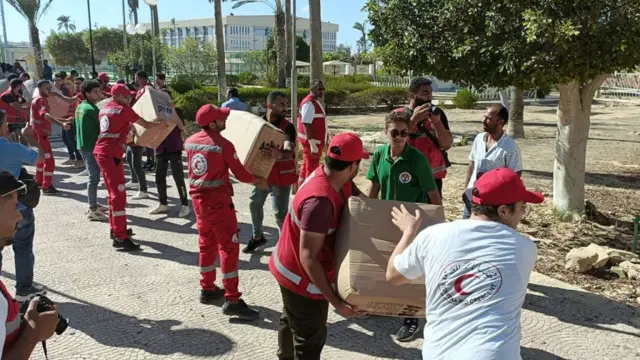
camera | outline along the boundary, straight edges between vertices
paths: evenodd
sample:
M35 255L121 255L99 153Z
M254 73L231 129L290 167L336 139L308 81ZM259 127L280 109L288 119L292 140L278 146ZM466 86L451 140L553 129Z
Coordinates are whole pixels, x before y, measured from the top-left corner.
M24 315L28 309L30 301L34 298L39 296L39 302L36 309L38 313L41 313L53 310L55 304L52 300L47 297L43 295L37 295L26 301L22 304L20 313ZM61 335L67 328L69 324L69 320L58 313L58 321L54 332L58 335Z

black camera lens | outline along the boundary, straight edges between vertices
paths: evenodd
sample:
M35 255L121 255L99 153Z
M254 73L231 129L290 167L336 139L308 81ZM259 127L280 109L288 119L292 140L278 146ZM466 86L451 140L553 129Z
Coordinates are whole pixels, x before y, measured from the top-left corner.
M55 332L57 335L61 335L67 328L69 324L69 319L66 318L59 314L58 317L58 322L56 326Z

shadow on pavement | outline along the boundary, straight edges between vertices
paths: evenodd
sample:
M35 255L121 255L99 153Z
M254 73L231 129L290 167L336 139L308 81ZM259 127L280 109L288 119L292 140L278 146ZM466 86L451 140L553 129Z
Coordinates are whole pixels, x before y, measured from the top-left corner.
M565 289L529 283L528 289L534 292L541 293L543 296L528 293L522 308L532 311L545 314L556 318L562 322L609 332L615 332L621 334L640 338L640 330L631 332L600 326L623 324L635 329L640 329L640 311L631 308L599 295L587 292Z
M540 349L529 348L525 347L521 347L521 354L522 360L566 360L566 359Z

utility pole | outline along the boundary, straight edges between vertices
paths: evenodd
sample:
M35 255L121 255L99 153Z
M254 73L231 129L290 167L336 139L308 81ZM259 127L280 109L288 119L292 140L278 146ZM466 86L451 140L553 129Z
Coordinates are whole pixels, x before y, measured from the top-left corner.
M90 48L91 55L92 73L92 77L95 77L96 75L95 59L94 54L93 38L92 34L91 17L90 4L90 0L87 0L87 5L89 25Z
M0 13L2 19L3 37L3 57L2 55L3 62L7 63L10 62L8 51L8 45L7 34L5 18L4 5L4 1L0 0Z

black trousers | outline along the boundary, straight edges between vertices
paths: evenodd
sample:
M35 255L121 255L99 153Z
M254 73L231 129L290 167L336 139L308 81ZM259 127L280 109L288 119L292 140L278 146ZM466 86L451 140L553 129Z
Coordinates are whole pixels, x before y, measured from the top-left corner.
M166 181L168 166L170 163L172 175L179 193L181 204L184 206L188 206L187 192L185 184L182 157L182 152L176 152L174 153L165 153L156 155L156 183L160 204L164 205L168 205L167 192L167 181Z
M279 360L320 360L322 350L325 344L327 336L328 301L324 300L315 300L296 294L281 286L280 288L283 301L283 312L280 319L280 323L278 333L278 343L279 347L277 356Z

